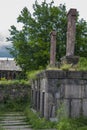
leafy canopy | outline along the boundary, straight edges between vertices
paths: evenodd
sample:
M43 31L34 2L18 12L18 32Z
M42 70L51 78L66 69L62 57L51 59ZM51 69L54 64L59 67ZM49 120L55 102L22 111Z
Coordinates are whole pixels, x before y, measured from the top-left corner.
M19 23L22 23L23 25L21 30L17 30L17 29L13 24L10 29L10 37L8 38L7 39L13 43L13 47L10 49L10 53L15 57L15 59L20 66L21 66L24 71L31 70L33 70L46 67L49 62L50 43L50 33L54 28L57 32L57 55L56 57L57 61L60 60L61 57L65 55L66 45L66 40L67 22L67 15L66 6L61 4L59 6L55 6L53 1L49 3L46 2L46 0L40 4L36 0L33 6L33 15L25 6L21 12L17 19L18 24ZM78 18L79 14L77 17L76 28L76 41L75 54L81 56L86 57L87 51L87 22L84 20L83 19L79 20Z

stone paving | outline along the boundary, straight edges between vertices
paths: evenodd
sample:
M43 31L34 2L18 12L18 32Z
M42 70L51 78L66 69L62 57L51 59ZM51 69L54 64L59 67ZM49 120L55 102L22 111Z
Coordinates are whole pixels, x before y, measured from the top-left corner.
M5 116L0 116L1 120L0 118L0 125L2 129L0 129L1 130L33 130L29 127L32 127L28 125L25 121L25 116L21 113L13 112L15 113L11 112L13 113L10 112L10 113L3 115Z
M0 115L0 127L1 125L0 130L33 130L30 125L25 122L25 115L24 117L23 113L19 112L10 112L10 113L2 115ZM54 129L42 129L45 130L56 130Z

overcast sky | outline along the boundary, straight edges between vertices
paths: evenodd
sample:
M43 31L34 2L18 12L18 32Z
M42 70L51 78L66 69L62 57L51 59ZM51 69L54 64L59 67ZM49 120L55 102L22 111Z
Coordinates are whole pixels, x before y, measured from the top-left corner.
M32 10L32 4L36 1L34 0L0 0L0 36L2 36L2 42L3 40L3 36L5 36L6 37L8 33L8 28L9 30L11 25L15 25L15 26L20 28L20 26L21 25L17 24L17 19L16 19L19 15L22 9L23 9L26 5L31 12ZM87 7L86 0L82 1L84 0L54 0L55 4L56 5L63 4L65 3L67 8L67 12L70 8L75 8L79 11L80 17L85 19L87 22ZM38 0L39 3L42 3L40 2L45 0ZM47 0L48 3L52 1L51 0ZM1 41L0 44L2 43Z

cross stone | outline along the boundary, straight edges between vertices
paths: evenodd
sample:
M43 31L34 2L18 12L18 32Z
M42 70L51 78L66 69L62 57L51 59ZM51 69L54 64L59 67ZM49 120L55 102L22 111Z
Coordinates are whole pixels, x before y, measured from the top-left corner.
M68 19L67 30L67 43L66 52L66 56L74 56L74 53L75 41L76 27L76 20L77 10L75 9L70 9L67 15Z
M56 54L56 31L52 31L50 34L51 38L51 42L50 53L50 64L51 66L55 66Z
M66 63L75 65L76 64L77 64L79 60L79 56L75 56L74 53L75 46L75 42L76 28L76 20L77 10L75 9L70 9L67 15L67 19L68 17L67 22L68 22L67 25L67 41L66 52L66 56L62 57L61 59L61 63L64 64Z

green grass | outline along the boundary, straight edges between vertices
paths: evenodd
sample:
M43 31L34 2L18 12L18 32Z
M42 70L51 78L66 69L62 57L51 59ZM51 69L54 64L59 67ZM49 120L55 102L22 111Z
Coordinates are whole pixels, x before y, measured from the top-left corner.
M0 85L30 85L30 82L27 80L9 80L3 79L5 80L1 79L0 81Z
M43 70L34 70L26 73L27 75L28 80L30 80L35 79L37 74L41 73Z
M56 122L51 122L45 119L46 118L41 118L40 119L39 114L33 112L30 108L31 107L27 107L24 113L25 113L26 119L26 120L30 125L31 123L32 128L36 129L34 130L39 129L46 129L55 128L56 126Z
M57 129L60 130L87 130L87 117L80 117L78 118L74 118L70 119L68 118L66 119L62 119L57 125Z
M87 71L87 58L83 57L81 57L80 56L79 61L76 65L65 63L60 66L60 68L56 67L52 67L48 66L47 69L48 70L62 70L66 71L70 70L75 71Z
M5 110L3 113L0 109L0 121L4 119L3 118L2 116L5 114ZM1 125L0 126L0 130L4 130Z
M87 117L71 118L73 119L69 118L63 118L58 122L53 122L49 121L44 118L40 118L40 114L38 113L36 113L31 110L29 105L27 104L21 104L21 101L18 106L18 104L14 104L12 107L13 107L12 109L11 107L11 106L7 105L9 106L1 105L0 103L0 115L2 115L9 111L13 111L15 110L19 111L21 106L22 108L23 106L22 112L24 112L24 114L26 117L25 121L30 125L32 126L32 128L36 130L37 128L37 130L40 129L49 129L56 128L58 130L87 130ZM1 127L0 130L3 130ZM11 108L9 109L7 108L9 107Z
M87 130L87 126L84 126L77 129L78 130Z

